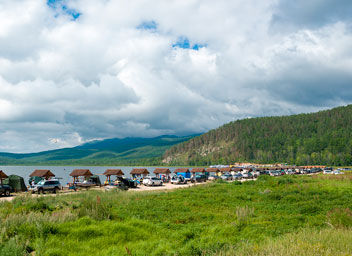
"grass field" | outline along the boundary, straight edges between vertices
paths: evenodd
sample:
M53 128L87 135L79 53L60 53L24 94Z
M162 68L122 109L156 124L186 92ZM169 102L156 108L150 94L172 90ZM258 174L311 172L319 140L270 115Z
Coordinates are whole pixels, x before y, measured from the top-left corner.
M17 198L12 202L3 202L0 206L0 255L152 255L352 255L352 174L330 176L284 176L279 178L263 176L256 181L226 183L220 182L169 192L153 192L143 193L113 191L109 192L90 192L71 195Z

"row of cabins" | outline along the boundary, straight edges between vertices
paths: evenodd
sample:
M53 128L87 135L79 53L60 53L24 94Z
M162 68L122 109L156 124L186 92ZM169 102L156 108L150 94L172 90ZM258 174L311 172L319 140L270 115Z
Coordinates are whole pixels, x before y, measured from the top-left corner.
M214 173L218 174L234 172L241 172L246 170L251 171L255 169L253 168L241 168L237 167L233 168L229 167L222 168L195 168L191 169L185 168L177 168L174 170L174 174L181 175L185 177L185 178L189 178L196 173ZM9 175L12 177L7 176L4 172L0 170L0 184L2 185L4 180L12 178L10 183L8 180L7 184L12 186L22 191L27 190L22 177L15 175ZM73 183L85 181L90 179L95 176L89 169L75 169L69 174L73 179ZM49 170L36 170L30 174L30 185L33 180L35 184L42 179L50 179L56 176ZM326 166L286 166L282 167L275 167L255 168L257 171L276 170L301 169L322 168ZM106 181L110 184L112 176L122 176L126 174L120 169L108 169L102 174L106 176ZM134 168L130 173L133 178L143 178L149 175L151 173L145 168ZM159 177L163 176L170 179L171 172L169 168L157 168L152 172ZM98 177L97 179L99 182L96 182L100 185L100 181Z

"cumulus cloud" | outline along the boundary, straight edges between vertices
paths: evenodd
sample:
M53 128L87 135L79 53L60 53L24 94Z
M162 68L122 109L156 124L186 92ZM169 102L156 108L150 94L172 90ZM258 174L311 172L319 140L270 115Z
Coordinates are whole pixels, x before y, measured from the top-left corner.
M352 5L347 1L299 1L291 2L275 0L268 1L256 0L216 1L184 0L156 1L56 0L45 1L29 0L2 0L0 7L0 151L17 152L31 152L73 146L95 139L132 136L157 136L163 134L183 135L204 132L234 119L257 116L290 114L323 109L352 102L352 53L350 46L352 41L350 12Z

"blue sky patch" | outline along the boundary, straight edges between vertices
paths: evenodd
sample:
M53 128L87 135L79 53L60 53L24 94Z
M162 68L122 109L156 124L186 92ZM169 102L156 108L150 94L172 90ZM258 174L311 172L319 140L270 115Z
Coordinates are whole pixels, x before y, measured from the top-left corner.
M201 48L206 47L206 44L197 44L199 43L191 44L191 43L187 37L179 37L177 42L171 46L185 49L189 49L198 50Z
M61 11L67 15L71 16L73 21L79 18L81 14L82 13L80 13L74 9L70 8L66 5L66 1L62 0L47 0L47 5L51 8L57 11ZM59 16L58 12L55 16L55 17Z
M146 21L142 23L137 27L137 29L146 30L154 30L154 31L156 30L158 26L156 22L154 21Z

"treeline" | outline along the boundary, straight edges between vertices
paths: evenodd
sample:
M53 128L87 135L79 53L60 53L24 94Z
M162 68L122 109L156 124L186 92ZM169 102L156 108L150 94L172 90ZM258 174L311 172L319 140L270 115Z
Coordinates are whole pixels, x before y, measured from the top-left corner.
M175 165L195 165L226 164L241 161L248 161L262 163L285 163L301 165L310 164L340 165L352 165L352 105L344 106L325 111L315 113L276 117L266 117L240 120L229 123L221 127L177 145L166 151L163 158L165 162Z

